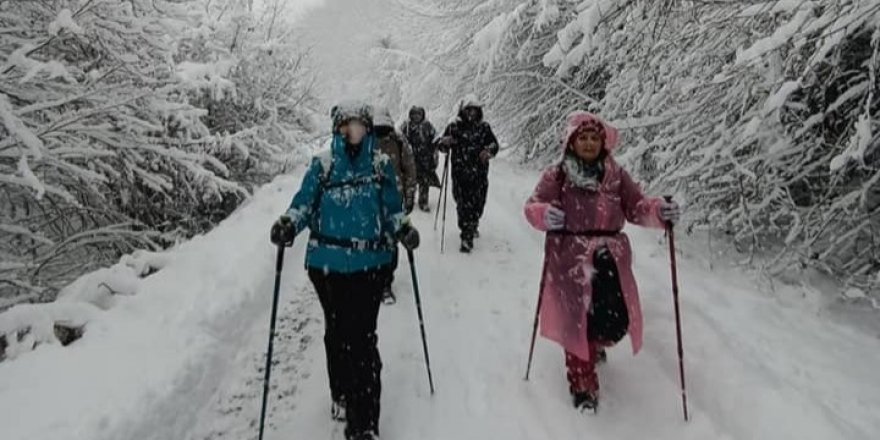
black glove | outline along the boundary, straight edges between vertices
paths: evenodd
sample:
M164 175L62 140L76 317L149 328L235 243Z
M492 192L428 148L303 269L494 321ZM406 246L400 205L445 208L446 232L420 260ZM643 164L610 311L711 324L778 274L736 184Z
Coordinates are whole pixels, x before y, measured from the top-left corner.
M410 224L407 221L401 228L397 235L398 240L407 250L411 251L419 247L420 241L420 236L417 230Z
M453 137L453 138L458 137L460 131L457 123L453 123L455 124L451 124L448 128L447 135Z
M283 214L272 226L270 234L270 240L274 245L289 247L293 245L295 235L296 235L294 226L289 216Z
M456 140L451 136L446 136L439 139L437 143L437 146L440 151L444 153L447 153L456 146Z

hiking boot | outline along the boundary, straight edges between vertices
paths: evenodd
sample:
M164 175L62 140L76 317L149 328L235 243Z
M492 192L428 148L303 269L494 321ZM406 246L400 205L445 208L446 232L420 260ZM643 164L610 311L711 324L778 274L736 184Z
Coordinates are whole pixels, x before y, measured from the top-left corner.
M333 401L331 405L331 417L333 421L340 422L346 422L346 409L342 401Z
M474 245L473 244L473 239L469 238L462 238L460 250L460 252L465 253L470 253L473 249Z
M382 302L386 305L392 305L396 303L396 297L393 291L390 287L388 287L383 290Z
M366 432L347 436L347 440L379 440L379 437L377 433L373 431L368 431Z
M585 392L577 392L572 394L573 404L576 409L581 412L586 412L591 411L595 414L597 412L599 403L598 398L598 392L587 391Z

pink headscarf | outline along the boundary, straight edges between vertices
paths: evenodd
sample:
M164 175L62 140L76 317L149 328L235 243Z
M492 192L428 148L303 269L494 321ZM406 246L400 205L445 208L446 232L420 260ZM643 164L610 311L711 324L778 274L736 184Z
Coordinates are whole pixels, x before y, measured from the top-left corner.
M571 139L579 129L594 126L601 127L601 130L597 130L600 134L604 134L604 148L609 154L616 146L619 139L619 133L617 129L605 121L597 115L584 111L576 111L569 114L566 118L566 125L562 141L563 149L567 149Z

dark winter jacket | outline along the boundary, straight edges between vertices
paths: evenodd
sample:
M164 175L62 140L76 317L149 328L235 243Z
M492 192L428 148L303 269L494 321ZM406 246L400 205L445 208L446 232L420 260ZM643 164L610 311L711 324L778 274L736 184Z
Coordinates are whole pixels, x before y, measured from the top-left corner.
M488 151L493 158L499 151L498 142L489 124L483 120L483 111L479 103L465 100L460 107L458 118L447 126L442 137L437 142L439 148L445 152L451 152L452 173L459 178L484 178L488 175L489 165L487 161L483 161L480 156L483 151ZM467 108L476 108L478 112L477 121L468 122L464 114Z
M420 107L413 107L410 111L410 118L400 126L400 132L405 136L413 150L418 174L421 175L432 173L436 170L438 164L437 149L434 143L436 135L436 131L432 124L426 118L425 110ZM413 122L413 115L421 115L421 123Z

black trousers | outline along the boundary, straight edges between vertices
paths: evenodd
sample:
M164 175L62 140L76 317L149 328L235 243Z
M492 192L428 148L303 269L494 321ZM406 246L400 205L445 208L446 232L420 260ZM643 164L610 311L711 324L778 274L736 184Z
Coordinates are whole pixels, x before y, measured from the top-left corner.
M420 208L428 207L430 206L429 195L429 190L431 185L425 181L421 180L417 182L418 188L418 204Z
M376 331L378 314L384 285L390 268L383 267L355 273L335 273L309 268L309 276L317 292L325 316L325 345L331 396L335 401L343 403L346 409L347 424L345 429L346 437L351 438L370 431L377 433L380 412L381 376L382 363L377 345L378 339Z
M418 189L418 203L420 207L424 207L429 206L429 188L434 187L441 188L441 182L436 173L436 163L433 162L433 158L420 160L417 159L416 164L416 181Z
M461 174L453 173L452 177L453 191L453 196L456 203L458 218L458 224L461 234L461 238L468 240L473 239L479 225L480 218L482 217L486 203L489 183L487 174L477 173L463 173Z

